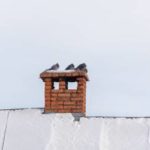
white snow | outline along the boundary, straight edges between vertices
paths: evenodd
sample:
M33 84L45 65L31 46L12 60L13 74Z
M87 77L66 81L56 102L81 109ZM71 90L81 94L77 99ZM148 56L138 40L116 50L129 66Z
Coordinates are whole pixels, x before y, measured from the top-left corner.
M59 73L64 73L71 72L75 72L75 70L48 70L46 72L54 73L52 72Z
M0 149L2 150L3 149L5 136L6 126L8 114L8 111L0 111Z
M73 114L53 114L55 113L47 114L42 114L42 109L28 109L24 110L10 110L0 111L0 150L62 150L98 150L150 150L150 118L143 118L139 119L131 118L97 118L86 118L82 117L79 122L74 120Z
M4 150L44 150L46 146L46 145L49 141L51 133L51 124L54 117L54 115L44 115L40 113L42 113L41 110L19 110L15 111L9 111L10 114L9 115L8 123L6 135L4 147Z

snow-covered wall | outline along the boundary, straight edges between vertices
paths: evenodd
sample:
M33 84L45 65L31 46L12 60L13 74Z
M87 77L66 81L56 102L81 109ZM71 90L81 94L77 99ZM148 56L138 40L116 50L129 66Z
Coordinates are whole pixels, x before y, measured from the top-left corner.
M0 111L0 150L63 150L111 150L150 150L150 118L142 118L138 119L126 118L86 118L82 117L78 123L78 121L74 121L74 117L70 114L42 114L42 110L38 109L29 109L25 110L10 110Z

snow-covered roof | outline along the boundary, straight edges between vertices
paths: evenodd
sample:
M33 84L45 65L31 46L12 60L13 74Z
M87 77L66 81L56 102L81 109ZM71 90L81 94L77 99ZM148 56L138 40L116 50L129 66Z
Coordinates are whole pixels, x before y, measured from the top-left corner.
M70 114L53 114L55 113L47 114L43 114L41 109L25 109L23 110L10 110L0 111L0 144L1 150L63 150L124 150L146 150L150 149L150 136L149 132L150 126L150 119L148 118L135 119L117 118L116 119L110 118L89 118L81 117L79 122L74 121L74 117Z

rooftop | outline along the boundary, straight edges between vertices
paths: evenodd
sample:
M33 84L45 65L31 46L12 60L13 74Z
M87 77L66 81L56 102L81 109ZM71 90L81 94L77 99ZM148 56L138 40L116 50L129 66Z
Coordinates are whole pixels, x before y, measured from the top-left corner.
M97 118L93 117L91 118L81 117L79 122L74 120L74 117L70 113L64 114L55 113L43 114L43 109L25 109L21 110L10 110L0 111L0 149L3 150L61 150L63 147L63 150L104 150L148 150L150 147L150 143L149 141L150 137L149 133L150 127L150 119L148 118L131 119L131 118L125 119L127 118Z

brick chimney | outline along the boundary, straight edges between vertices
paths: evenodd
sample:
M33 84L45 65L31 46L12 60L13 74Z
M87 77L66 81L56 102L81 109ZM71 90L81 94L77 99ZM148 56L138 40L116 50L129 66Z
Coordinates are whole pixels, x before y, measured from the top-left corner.
M64 72L58 71L51 71L47 72L44 72L40 74L40 78L44 81L45 85L45 106L44 110L45 112L64 113L81 113L85 114L86 110L86 82L89 81L87 73L83 71L62 71ZM76 81L77 87L74 89L70 88L70 90L68 85L71 83L75 83ZM59 86L57 90L55 86L56 82Z

